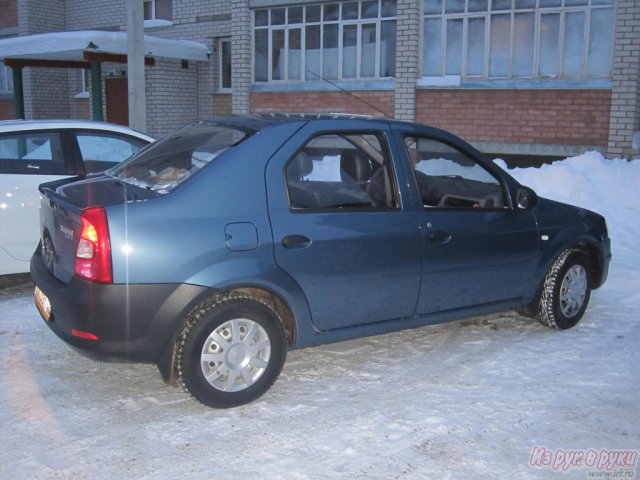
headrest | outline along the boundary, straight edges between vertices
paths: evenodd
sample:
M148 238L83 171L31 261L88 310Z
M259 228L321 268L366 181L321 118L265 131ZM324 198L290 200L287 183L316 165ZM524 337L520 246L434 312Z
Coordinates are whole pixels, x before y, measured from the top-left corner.
M287 178L294 180L300 180L307 176L312 172L313 168L313 162L310 156L304 151L300 151L293 159L289 164L287 168Z
M372 166L370 162L366 157L356 150L352 149L348 149L342 151L340 164L341 172L341 177L344 182L356 182L360 183L368 181L371 177L372 173Z

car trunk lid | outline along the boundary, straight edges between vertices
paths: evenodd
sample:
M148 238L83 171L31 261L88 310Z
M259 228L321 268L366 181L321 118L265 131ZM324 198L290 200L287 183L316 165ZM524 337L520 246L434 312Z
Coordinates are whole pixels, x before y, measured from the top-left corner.
M83 211L93 207L101 207L106 211L111 206L129 202L143 201L157 196L158 194L141 188L125 184L109 176L102 175L82 180L70 179L43 184L39 188L42 195L40 221L40 231L42 246L42 258L47 269L59 280L68 284L76 272L76 259L78 247L83 230Z

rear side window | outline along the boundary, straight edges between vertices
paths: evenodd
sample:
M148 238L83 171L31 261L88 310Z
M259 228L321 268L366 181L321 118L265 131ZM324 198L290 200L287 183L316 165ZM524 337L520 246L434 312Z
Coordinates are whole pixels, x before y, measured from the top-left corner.
M0 136L0 173L48 175L63 175L67 174L63 157L60 137L58 133L39 133L21 133L4 135Z
M385 147L384 137L376 134L328 134L313 138L288 162L286 169L287 189L292 210L315 210L362 209L369 210L398 208L398 204L394 178L388 151Z
M78 144L85 166L86 173L91 173L101 171L127 159L144 147L147 143L138 139L121 136L114 136L114 134L91 132L77 132L76 136Z
M248 137L249 133L241 130L224 126L214 125L202 122L182 128L170 134L152 145L138 155L108 171L107 173L127 183L163 194L171 191L219 156Z

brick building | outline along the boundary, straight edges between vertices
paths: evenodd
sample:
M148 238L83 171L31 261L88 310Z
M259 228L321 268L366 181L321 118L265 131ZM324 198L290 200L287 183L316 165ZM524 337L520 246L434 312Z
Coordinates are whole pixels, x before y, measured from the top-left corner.
M640 130L640 0L237 0L144 0L146 35L204 43L211 53L209 62L182 62L178 59L160 59L146 69L148 132L156 136L188 121L216 114L281 111L351 112L413 120L447 129L468 139L484 151L501 155L563 157L595 148L610 156L637 157L632 147L633 132ZM126 0L0 0L0 38L58 31L91 30L126 31ZM89 117L88 80L82 70L24 68L25 117ZM110 111L109 90L126 76L126 64L102 64L107 118ZM0 75L0 119L13 116L10 69L4 68Z

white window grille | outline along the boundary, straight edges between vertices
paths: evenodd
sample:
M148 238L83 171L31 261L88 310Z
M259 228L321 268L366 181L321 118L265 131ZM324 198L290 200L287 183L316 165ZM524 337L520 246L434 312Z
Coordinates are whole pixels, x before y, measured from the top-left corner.
M612 67L615 13L615 0L423 0L423 47L422 70L423 77L454 77L484 79L558 78L563 79L581 79L610 78Z
M332 3L258 9L254 11L254 78L256 82L291 81L347 80L395 77L396 25L396 0L364 0Z
M13 74L11 68L6 66L0 60L0 94L8 94L13 93Z

